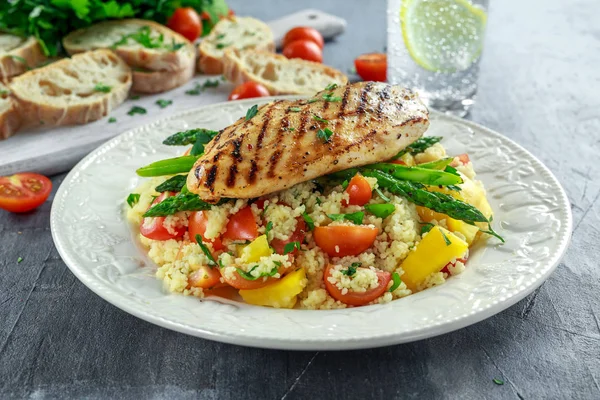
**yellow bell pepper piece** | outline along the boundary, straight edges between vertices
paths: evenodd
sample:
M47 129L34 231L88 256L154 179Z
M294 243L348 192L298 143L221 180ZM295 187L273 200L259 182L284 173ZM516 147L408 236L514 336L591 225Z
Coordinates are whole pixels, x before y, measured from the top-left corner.
M241 257L244 263L251 263L260 261L260 257L268 256L272 255L272 251L267 240L266 235L261 235L254 240L249 244L242 247L238 247L237 251L238 253L238 257Z
M246 303L255 305L266 306L278 308L293 308L296 303L298 294L302 292L307 283L305 269L301 268L288 274L282 278L271 284L262 288L250 290L240 290L239 293Z
M467 243L470 245L474 242L476 236L479 230L478 227L471 225L459 220L454 219L444 214L436 212L428 208L420 206L416 206L417 212L422 222L429 223L434 220L439 222L445 219L448 229L452 232L460 232L465 238Z
M401 264L404 273L401 278L408 288L414 292L420 284L421 284L433 273L440 271L451 261L462 256L468 248L468 244L447 230L436 225L422 240ZM446 242L445 238L448 240L449 244Z

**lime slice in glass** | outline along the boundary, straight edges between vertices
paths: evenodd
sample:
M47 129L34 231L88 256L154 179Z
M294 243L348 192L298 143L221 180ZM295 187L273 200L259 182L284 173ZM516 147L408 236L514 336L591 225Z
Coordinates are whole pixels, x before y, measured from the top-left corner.
M403 0L400 10L400 19L404 43L410 55L418 65L427 70L438 72L453 72L465 70L477 60L482 51L487 15L484 10L472 4L467 0Z

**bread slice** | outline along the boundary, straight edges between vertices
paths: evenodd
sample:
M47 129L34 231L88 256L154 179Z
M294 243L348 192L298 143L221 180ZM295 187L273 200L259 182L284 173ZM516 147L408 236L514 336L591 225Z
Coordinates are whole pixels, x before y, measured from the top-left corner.
M46 58L37 40L33 37L25 38L12 34L0 32L0 79L6 80L14 76L19 75L36 66L43 62Z
M133 83L132 90L141 93L147 93L151 94L164 92L180 86L191 80L195 73L195 61L191 61L186 68L176 71L154 71L139 69L132 69L133 79Z
M131 68L111 50L101 49L80 54L25 73L13 79L8 86L17 101L24 126L33 126L40 125L51 126L81 124L96 120L108 114L108 112L120 104L127 98L132 82ZM100 86L105 86L104 92Z
M74 54L101 48L110 48L126 62L131 67L154 71L178 71L186 69L190 62L194 62L196 57L194 45L185 38L165 26L152 21L136 19L125 19L102 22L89 27L77 30L67 35L63 40L63 45L69 54Z
M198 68L200 72L208 74L222 74L224 68L223 64L224 50L229 48L240 49L254 49L275 52L275 45L273 35L269 27L261 21L250 17L240 17L232 16L223 19L216 24L207 37L203 39L198 48L199 52Z
M14 134L19 128L21 124L21 120L18 111L17 106L14 100L10 95L10 90L0 82L0 140L5 139Z
M253 81L264 85L272 95L287 94L306 94L311 95L321 90L330 84L335 83L341 86L346 84L348 80L344 74L337 70L319 63L297 59L288 59L284 56L264 51L227 49L224 58L224 75L226 79L237 85L249 81Z

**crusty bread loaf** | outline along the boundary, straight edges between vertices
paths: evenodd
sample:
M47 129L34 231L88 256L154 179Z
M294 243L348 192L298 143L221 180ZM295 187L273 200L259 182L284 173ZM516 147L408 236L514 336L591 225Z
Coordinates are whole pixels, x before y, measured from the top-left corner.
M5 139L12 135L17 131L21 124L20 117L14 100L10 95L9 89L0 82L0 140Z
M288 59L283 56L268 52L253 50L226 49L224 60L224 75L226 79L237 85L249 81L253 81L264 85L272 95L287 94L313 94L324 88L331 83L335 83L341 86L347 83L348 79L344 74L337 70L319 63L297 59Z
M23 73L29 69L37 66L46 59L40 45L34 37L25 38L7 33L0 32L0 79L4 80Z
M184 69L176 71L153 71L138 69L132 69L133 79L133 83L132 90L141 93L159 93L167 91L180 86L191 80L195 73L195 61L193 61Z
M223 62L224 50L229 48L240 49L250 49L250 48L272 52L276 50L273 35L269 27L261 21L250 17L240 17L232 16L223 19L216 24L208 36L202 40L199 46L199 52L198 67L199 71L208 74L223 74Z
M46 125L51 126L81 124L96 120L108 114L108 112L120 104L127 98L132 82L131 68L111 50L101 49L80 54L25 73L15 78L10 82L9 87L18 104L24 126Z
M185 69L189 63L189 59L195 59L195 46L185 38L165 26L152 21L136 19L125 19L102 22L89 27L77 30L67 35L63 40L63 45L69 54L74 54L90 50L105 48L110 48L126 62L131 68L140 68L155 71L171 70L170 71ZM134 38L140 38L142 43Z

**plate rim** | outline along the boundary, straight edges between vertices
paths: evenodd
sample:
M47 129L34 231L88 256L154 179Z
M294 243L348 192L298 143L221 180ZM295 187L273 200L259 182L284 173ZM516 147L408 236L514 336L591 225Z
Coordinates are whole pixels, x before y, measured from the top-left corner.
M557 267L569 248L573 226L573 218L569 200L564 188L551 170L532 153L516 142L500 133L475 122L449 115L433 110L429 110L431 116L456 122L468 127L484 131L491 136L507 142L531 158L559 190L557 196L565 216L564 231L558 242L550 261L546 262L547 267L534 282L498 302L481 309L467 313L450 321L446 320L420 328L416 328L407 333L381 333L367 337L335 339L270 339L267 344L258 336L234 334L230 332L220 332L189 326L137 308L133 302L122 301L118 298L111 297L109 292L100 290L100 286L89 281L84 268L79 266L77 261L70 256L66 249L67 244L57 231L59 205L67 189L65 183L70 182L75 175L103 149L112 147L122 140L122 137L144 128L151 128L163 121L173 120L206 108L217 108L231 102L221 102L179 111L168 116L123 132L103 143L89 153L72 168L63 180L54 197L51 210L50 223L52 238L59 254L71 272L90 290L112 305L147 322L175 331L202 338L225 343L251 347L287 350L345 350L373 348L410 342L437 336L469 326L488 318L508 308L527 296L544 283ZM263 103L279 99L300 98L304 96L275 96L237 101L239 105L259 102ZM298 312L335 312L340 310L294 310ZM379 304L368 307L381 307Z

